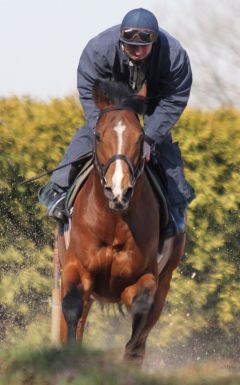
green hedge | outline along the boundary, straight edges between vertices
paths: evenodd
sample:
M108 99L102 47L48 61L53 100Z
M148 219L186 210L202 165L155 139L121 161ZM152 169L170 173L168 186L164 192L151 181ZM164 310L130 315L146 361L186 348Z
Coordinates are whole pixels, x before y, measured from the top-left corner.
M185 163L186 176L196 190L197 198L192 202L188 211L188 237L186 254L173 278L168 300L161 322L162 330L162 343L173 340L177 331L182 336L191 336L193 332L209 329L219 330L227 335L235 335L240 326L239 248L238 244L240 223L239 216L240 176L240 111L222 108L214 111L186 110L174 130L174 139L179 141ZM46 219L46 211L37 201L37 189L47 178L29 185L18 185L21 180L34 176L45 170L56 167L62 156L76 129L84 123L83 114L78 101L73 95L61 100L52 100L44 103L26 98L5 98L0 100L0 126L1 130L0 157L1 178L0 183L0 309L1 334L3 339L9 323L24 328L41 313L46 311L46 301L50 294L51 282L51 246L54 223Z

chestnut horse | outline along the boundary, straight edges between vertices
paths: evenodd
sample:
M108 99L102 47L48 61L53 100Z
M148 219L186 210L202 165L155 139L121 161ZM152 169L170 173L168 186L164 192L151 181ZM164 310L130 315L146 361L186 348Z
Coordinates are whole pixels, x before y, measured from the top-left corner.
M95 135L94 167L87 180L78 193L74 205L71 227L69 246L66 251L60 238L60 252L62 263L62 305L61 338L63 343L82 339L85 322L93 300L123 304L132 312L132 332L131 337L125 348L125 359L141 363L144 357L146 340L150 331L157 321L162 310L169 287L173 270L178 264L184 249L185 238L182 234L171 238L162 243L162 266L160 276L157 258L159 250L159 227L160 221L158 204L144 171L143 147L144 133L137 116L144 104L144 98L131 94L126 86L119 83L96 81L93 91L93 99L100 112L96 126Z

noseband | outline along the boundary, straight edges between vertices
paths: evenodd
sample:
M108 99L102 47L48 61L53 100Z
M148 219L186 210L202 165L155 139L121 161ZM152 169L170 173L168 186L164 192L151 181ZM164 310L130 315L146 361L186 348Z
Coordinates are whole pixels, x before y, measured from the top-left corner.
M122 154L116 154L111 157L105 164L101 164L98 158L96 150L96 136L95 134L94 147L94 163L97 170L100 176L101 182L104 187L107 183L105 175L111 164L117 160L123 160L128 166L130 173L132 186L134 187L138 178L142 172L144 165L143 154L144 132L142 129L142 134L140 146L140 153L135 169L130 159L126 155ZM101 111L98 117L98 122L103 115L108 112L118 110L129 110L135 114L138 117L135 111L129 107L117 106L112 106L114 107L107 108Z

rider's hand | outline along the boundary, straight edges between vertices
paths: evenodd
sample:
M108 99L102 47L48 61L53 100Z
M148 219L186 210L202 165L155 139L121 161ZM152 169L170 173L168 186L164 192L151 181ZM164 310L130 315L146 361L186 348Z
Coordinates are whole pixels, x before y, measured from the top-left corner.
M146 160L148 162L150 160L151 146L145 141L144 140L143 149L143 156Z

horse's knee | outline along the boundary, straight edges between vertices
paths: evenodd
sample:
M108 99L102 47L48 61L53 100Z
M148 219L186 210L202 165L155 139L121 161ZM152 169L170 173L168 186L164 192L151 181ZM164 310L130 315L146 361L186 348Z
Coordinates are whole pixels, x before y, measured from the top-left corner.
M121 296L122 301L127 307L132 309L133 314L142 313L146 313L149 309L153 301L155 293L157 289L157 283L155 277L151 274L145 274L134 284L125 288ZM144 311L146 306L148 310Z
M83 304L81 296L81 294L76 286L71 287L65 296L62 301L62 308L63 314L67 324L68 328L70 327L75 329L81 316L83 309Z

